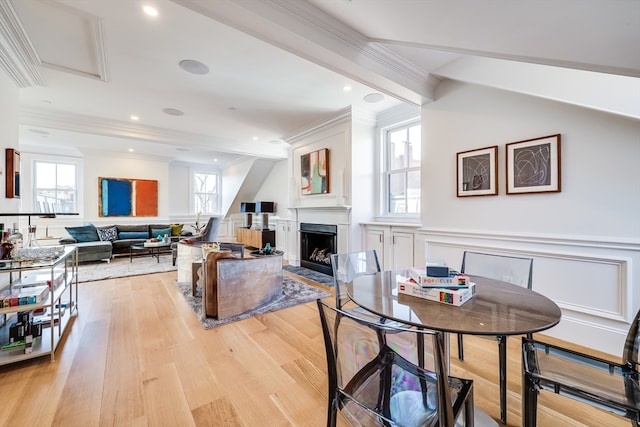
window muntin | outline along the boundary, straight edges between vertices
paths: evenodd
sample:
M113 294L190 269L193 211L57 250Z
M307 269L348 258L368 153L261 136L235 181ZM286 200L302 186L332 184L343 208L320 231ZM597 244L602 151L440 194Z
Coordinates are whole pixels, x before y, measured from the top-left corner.
M414 215L420 213L420 189L421 183L420 179L421 155L421 126L419 121L388 129L384 133L385 160L385 169L384 173L385 183L386 214L403 214Z
M59 213L71 213L78 212L77 191L77 164L46 161L34 161L34 212Z

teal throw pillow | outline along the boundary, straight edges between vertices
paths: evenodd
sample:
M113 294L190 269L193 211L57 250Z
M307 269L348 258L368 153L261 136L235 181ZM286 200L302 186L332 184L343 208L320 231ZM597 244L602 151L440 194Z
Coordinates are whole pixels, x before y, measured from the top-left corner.
M145 239L149 238L149 234L146 232L127 232L123 231L119 233L119 239Z
M159 235L162 239L166 233L169 237L170 236L172 235L171 231L171 227L167 227L169 228L157 229L151 229L151 233L150 234L152 238L157 238Z
M90 225L74 227L65 227L66 230L72 238L74 238L78 242L87 242L100 241L96 228L92 223Z

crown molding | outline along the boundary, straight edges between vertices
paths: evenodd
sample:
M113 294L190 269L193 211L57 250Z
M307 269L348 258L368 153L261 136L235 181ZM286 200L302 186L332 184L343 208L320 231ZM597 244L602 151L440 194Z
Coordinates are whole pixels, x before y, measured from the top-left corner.
M206 150L277 159L287 158L288 154L286 146L278 147L271 144L258 145L208 135L130 123L121 121L105 119L65 112L60 112L34 108L28 109L22 108L19 115L19 125L91 134L95 135L151 142L192 148L197 147Z
M41 62L13 7L9 0L0 0L0 66L15 83L17 87L22 88L42 85L42 78L36 66Z

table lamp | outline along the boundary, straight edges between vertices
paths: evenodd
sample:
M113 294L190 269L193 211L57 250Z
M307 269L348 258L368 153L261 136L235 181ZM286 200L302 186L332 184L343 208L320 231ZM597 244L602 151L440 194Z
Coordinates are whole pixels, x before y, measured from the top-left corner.
M245 219L245 223L244 227L248 229L252 228L252 213L256 212L256 203L250 202L241 202L241 207L240 209L242 213L246 213Z
M269 226L268 213L275 213L275 203L273 202L260 201L256 203L256 213L263 213L262 220L262 230L269 230Z

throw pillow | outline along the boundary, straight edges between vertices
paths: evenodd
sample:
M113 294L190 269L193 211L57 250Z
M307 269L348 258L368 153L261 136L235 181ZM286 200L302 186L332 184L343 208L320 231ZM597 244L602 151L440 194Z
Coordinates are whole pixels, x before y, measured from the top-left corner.
M145 239L149 238L149 233L145 232L137 232L129 231L131 232L121 231L123 232L119 232L119 239Z
M90 225L74 227L65 227L66 230L70 235L73 238L78 242L87 242L100 241L96 228L92 223Z
M183 224L172 224L170 225L171 231L171 236L180 236L183 228Z
M110 226L112 227L96 228L96 230L98 235L101 241L113 241L117 240L118 236L118 232L116 226Z
M158 229L151 229L151 233L150 234L152 238L154 238L160 236L161 239L166 234L170 236L171 234L171 229L169 226L168 228Z

